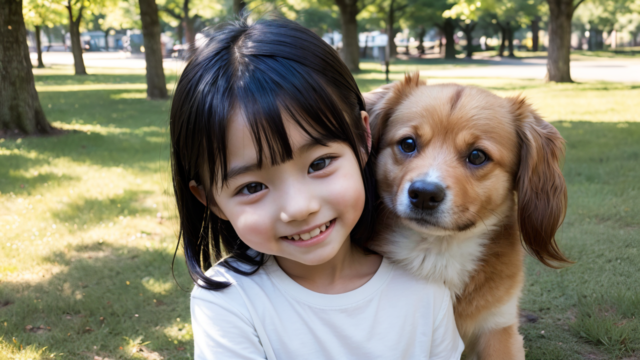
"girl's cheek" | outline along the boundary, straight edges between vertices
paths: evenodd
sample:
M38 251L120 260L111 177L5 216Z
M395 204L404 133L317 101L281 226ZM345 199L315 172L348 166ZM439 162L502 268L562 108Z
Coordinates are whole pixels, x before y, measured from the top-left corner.
M332 197L334 200L334 206L354 214L354 215L358 220L364 208L365 198L364 184L362 182L360 173L356 171L352 172L345 172L335 179L336 181L333 185L334 193Z
M245 211L237 216L236 220L232 224L238 235L246 244L255 250L268 253L275 237L273 226L274 221L266 216L268 213L257 211Z

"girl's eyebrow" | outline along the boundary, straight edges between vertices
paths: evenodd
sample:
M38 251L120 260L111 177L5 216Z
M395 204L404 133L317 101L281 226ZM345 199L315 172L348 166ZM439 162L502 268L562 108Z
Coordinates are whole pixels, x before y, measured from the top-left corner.
M227 173L227 181L229 181L233 178L239 176L248 172L255 171L259 170L259 167L257 163L253 163L251 164L235 166L229 169Z
M233 178L252 171L256 171L260 169L257 163L252 163L250 164L240 165L231 167L227 173L227 181L229 181ZM308 139L306 142L294 149L294 153L300 152L304 153L309 151L317 146L327 146L322 144L313 139Z

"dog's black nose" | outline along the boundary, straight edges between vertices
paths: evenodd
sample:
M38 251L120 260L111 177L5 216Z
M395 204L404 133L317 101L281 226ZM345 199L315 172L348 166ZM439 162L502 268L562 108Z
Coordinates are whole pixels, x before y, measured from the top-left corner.
M421 181L416 181L411 184L408 191L408 196L413 207L423 210L434 210L441 204L445 197L446 193L444 187L437 183L424 181L420 180Z

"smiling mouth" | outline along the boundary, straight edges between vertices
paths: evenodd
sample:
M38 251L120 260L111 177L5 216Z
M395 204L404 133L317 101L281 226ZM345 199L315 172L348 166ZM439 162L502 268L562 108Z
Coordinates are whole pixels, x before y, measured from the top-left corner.
M323 224L309 231L304 233L300 233L288 236L281 237L288 240L299 241L305 241L313 238L325 232L331 225L335 220L335 219Z

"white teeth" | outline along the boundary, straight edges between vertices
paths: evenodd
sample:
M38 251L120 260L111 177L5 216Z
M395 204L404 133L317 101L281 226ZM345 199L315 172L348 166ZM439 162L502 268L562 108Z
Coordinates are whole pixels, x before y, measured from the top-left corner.
M309 240L309 239L318 235L326 230L331 224L331 222L327 222L319 227L310 231L310 232L302 234L298 234L290 236L286 236L287 239L292 240L296 240L296 241L301 239L304 240Z

